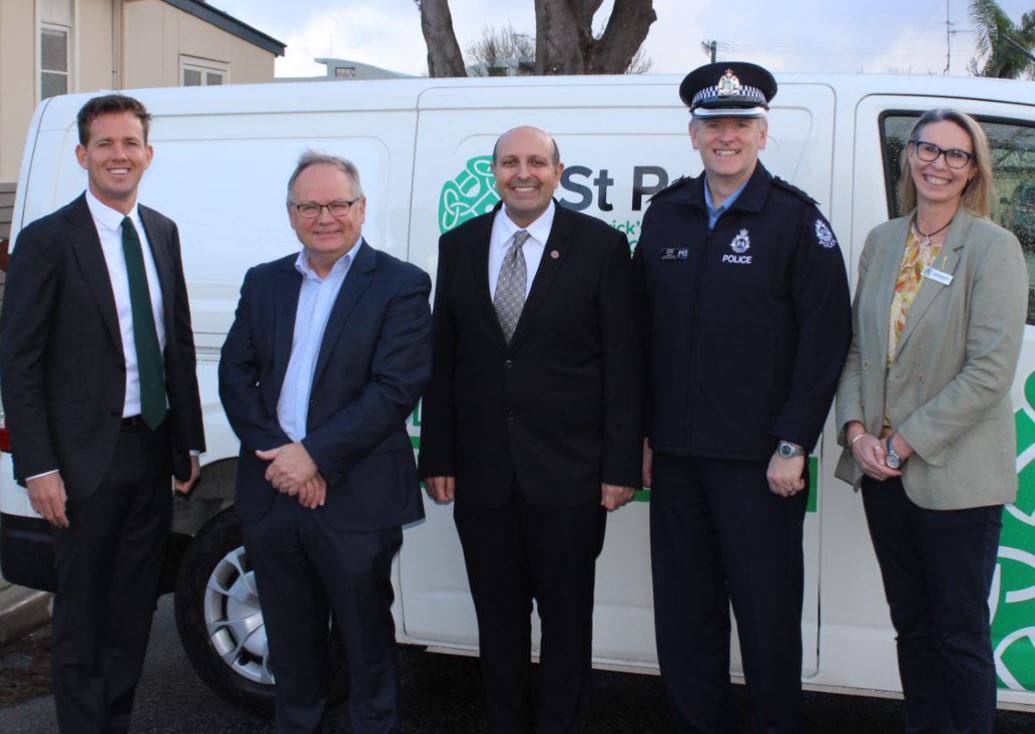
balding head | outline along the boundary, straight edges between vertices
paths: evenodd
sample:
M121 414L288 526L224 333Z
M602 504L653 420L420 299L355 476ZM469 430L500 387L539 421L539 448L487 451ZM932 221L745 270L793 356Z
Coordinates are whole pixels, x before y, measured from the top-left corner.
M554 138L544 131L538 128L531 126L520 126L507 131L498 138L493 148L492 161L494 166L497 161L499 148L504 139L513 134L521 132L525 133L529 133L541 136L548 141L552 149L552 162L556 167L560 162L559 148Z

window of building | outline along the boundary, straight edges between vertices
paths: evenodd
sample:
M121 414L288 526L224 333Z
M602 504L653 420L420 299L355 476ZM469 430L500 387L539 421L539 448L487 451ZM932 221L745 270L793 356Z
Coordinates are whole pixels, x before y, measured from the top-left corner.
M217 62L206 60L181 58L181 86L203 86L222 85L228 83L228 65Z
M53 24L42 24L40 42L40 98L44 99L69 92L70 60L70 46L71 28Z

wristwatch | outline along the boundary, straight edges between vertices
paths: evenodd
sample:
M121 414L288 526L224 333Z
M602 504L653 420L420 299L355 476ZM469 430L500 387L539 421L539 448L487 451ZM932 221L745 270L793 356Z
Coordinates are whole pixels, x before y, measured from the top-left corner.
M783 458L788 459L803 456L805 453L803 447L785 440L780 440L777 449L778 454Z
M896 452L893 447L893 435L886 440L886 456L885 463L888 468L896 470L900 468L903 462L902 458Z

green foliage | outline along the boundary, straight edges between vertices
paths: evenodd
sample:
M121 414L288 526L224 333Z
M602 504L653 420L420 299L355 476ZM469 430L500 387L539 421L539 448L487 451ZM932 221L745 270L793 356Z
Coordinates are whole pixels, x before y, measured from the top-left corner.
M1007 36L1030 51L1035 45L1035 11L1029 11L1023 14L1020 24L1016 25L994 0L971 0L970 15L977 29L977 45L978 57L970 61L970 73L979 76L1014 79L1019 78L1031 79L1035 74L1035 60L1005 40Z

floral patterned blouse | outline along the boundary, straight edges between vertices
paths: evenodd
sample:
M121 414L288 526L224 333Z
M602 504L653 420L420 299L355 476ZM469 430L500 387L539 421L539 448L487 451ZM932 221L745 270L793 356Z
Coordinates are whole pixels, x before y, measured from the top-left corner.
M887 366L892 366L910 309L922 285L922 274L925 268L933 265L941 250L942 244L922 245L914 228L910 228L890 310Z

